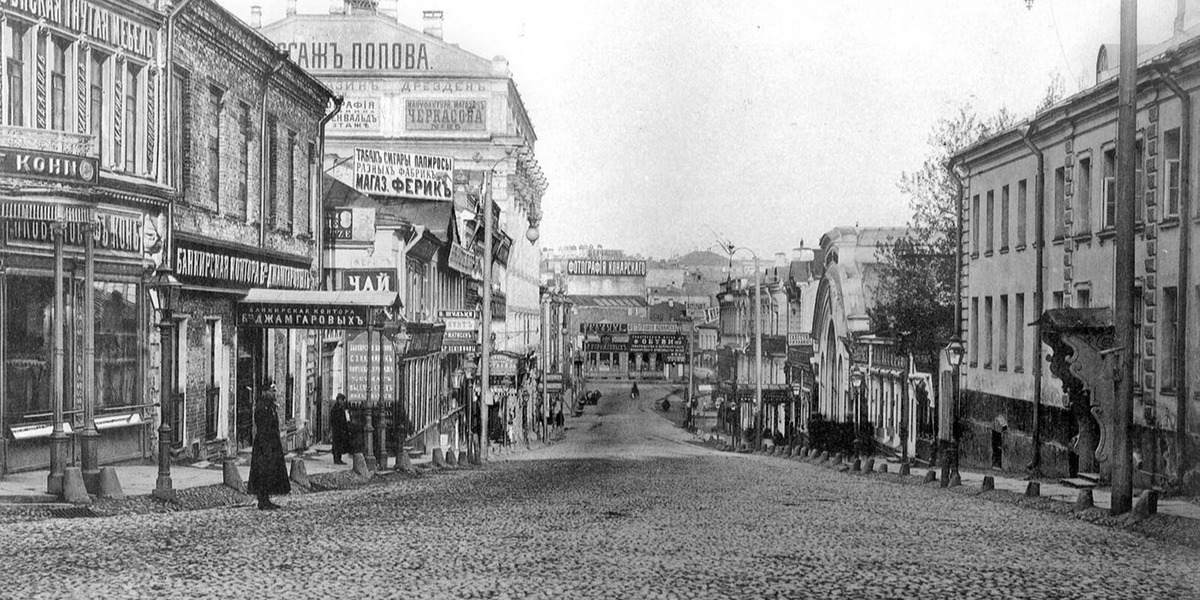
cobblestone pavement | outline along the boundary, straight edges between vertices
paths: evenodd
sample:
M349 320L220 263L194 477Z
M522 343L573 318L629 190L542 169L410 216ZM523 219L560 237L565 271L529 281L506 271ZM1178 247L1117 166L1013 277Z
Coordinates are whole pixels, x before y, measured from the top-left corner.
M569 420L565 441L526 453L500 456L486 468L449 470L362 488L283 498L281 511L230 508L96 519L57 519L0 526L0 598L122 597L219 598L1101 598L1200 598L1200 558L1195 551L1121 530L918 485L904 485L773 457L722 453L689 443L690 436L669 424L653 406L665 390L646 385L636 403L619 387L581 417Z

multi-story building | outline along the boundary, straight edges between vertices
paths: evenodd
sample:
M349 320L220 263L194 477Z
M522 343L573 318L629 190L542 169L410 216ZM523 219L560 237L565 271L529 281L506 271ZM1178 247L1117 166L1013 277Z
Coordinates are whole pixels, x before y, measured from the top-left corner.
M388 275L380 280L403 296L409 332L460 323L457 311L491 310L493 350L525 358L538 348L540 338L539 247L536 241L545 182L533 153L537 138L505 58L484 59L442 39L443 12L426 10L423 31L398 23L394 12L371 0L334 2L328 14L297 14L295 2L290 2L284 19L259 29L305 69L345 98L340 111L326 127L324 168L347 189L365 198L332 204L328 215L351 219L342 229L344 237L329 244L324 267L327 284L336 290L352 276ZM436 335L430 344L409 345L400 366L411 443L428 446L444 443L444 420L459 409L450 398L456 371L476 366L475 342L444 345ZM509 385L492 388L501 408L490 411L500 422L528 400L532 389L522 374ZM491 307L480 307L482 269L488 269L493 286ZM485 209L495 216L493 240L482 239ZM334 372L327 395L348 384L337 372L338 356L332 356ZM494 248L492 265L479 265L484 243Z
M333 111L332 92L234 15L212 2L190 2L175 14L172 31L170 77L165 148L168 181L176 192L169 243L170 263L183 285L175 311L178 358L171 390L174 441L195 458L217 457L237 448L249 448L253 439L253 405L267 377L276 382L285 449L307 447L312 440L317 376L313 373L319 349L315 329L282 326L250 316L266 307L258 305L264 290L293 292L288 299L297 304L328 302L307 293L319 285L320 153L323 123Z
M1004 469L1065 476L1088 471L1106 479L1111 472L1114 395L1108 354L1113 342L1114 270L1118 198L1116 189L1117 85L1114 54L1104 46L1098 54L1095 85L957 154L953 162L962 175L965 233L962 243L964 334L967 352L962 371L959 408L962 461ZM1195 202L1189 176L1195 144L1193 108L1200 82L1193 67L1200 63L1200 36L1180 30L1167 42L1143 49L1138 59L1136 107L1136 220L1134 302L1134 421L1130 433L1135 451L1135 485L1165 486L1184 481L1196 466L1198 402L1191 396L1199 374L1188 367L1198 348L1193 225Z

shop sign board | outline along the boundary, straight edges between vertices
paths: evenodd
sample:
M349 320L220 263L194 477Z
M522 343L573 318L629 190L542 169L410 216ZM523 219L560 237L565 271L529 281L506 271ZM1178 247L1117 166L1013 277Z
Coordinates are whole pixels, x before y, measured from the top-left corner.
M787 344L789 347L802 346L813 346L813 339L811 335L807 333L787 333Z
M380 101L378 97L347 97L343 102L341 109L327 124L327 130L332 131L376 132L380 130L380 110L379 105Z
M396 275L394 270L388 269L371 269L353 270L347 269L341 271L341 285L340 289L354 291L376 291L389 292L396 291L395 280Z
M629 344L621 342L590 342L584 342L584 350L588 352L628 352L630 349Z
M375 229L374 220L375 212L374 208L350 207L339 207L325 209L325 239L336 242L370 242L374 240Z
M671 352L664 355L664 362L668 364L685 364L688 362L686 353L675 352Z
M366 306L341 306L298 304L252 303L241 302L237 304L236 317L237 327L260 328L329 329L365 329L370 321L371 308Z
M592 260L578 259L567 261L567 274L579 276L599 276L603 277L622 276L633 276L644 277L647 273L647 261L629 260Z
M89 216L85 213L78 215L84 219L65 221L64 244L70 247L85 247L87 236L91 236L96 249L110 254L141 258L145 241L146 224L144 216L139 213L121 213L97 210ZM54 215L55 204L29 203L30 210L13 210L22 213L18 218L3 219L9 216L8 209L0 213L0 222L9 241L15 245L25 243L50 246L54 243L56 220L41 220ZM87 220L93 225L89 233Z
M158 55L158 28L140 23L112 10L107 2L91 2L87 0L3 0L0 5L45 21L50 24L77 34L83 34L95 42L117 47L141 58L155 59Z
M628 323L585 322L580 323L580 332L586 335L593 334L624 334L628 333Z
M177 239L175 247L175 263L176 275L183 279L231 288L248 288L255 287L285 289L311 289L312 274L308 268L254 255L247 251L197 243L189 240Z
M53 152L30 150L0 146L0 176L9 176L33 179L57 181L82 185L94 185L98 179L97 158Z
M394 399L396 394L396 354L390 340L380 334L372 334L368 337L368 332L362 332L349 339L346 349L347 370L346 387L347 399L353 402L364 402L374 400L388 401Z
M502 354L494 353L490 355L489 371L489 375L493 377L500 376L510 376L515 377L517 374L518 358Z
M486 100L472 99L420 98L405 100L405 128L409 131L486 131Z
M453 243L450 246L447 262L449 267L467 276L475 276L479 268L479 263L478 256L471 250L464 248L461 244Z
M445 343L473 343L478 341L478 330L474 330L456 331L448 330L444 332L443 339Z
M628 323L628 332L631 334L677 334L681 332L681 326L679 323L667 322L645 322L643 323Z
M471 310L438 310L438 318L444 322L447 332L477 332L480 327L480 316L479 311Z
M445 343L443 346L443 352L451 354L468 353L479 353L479 345L474 343L467 344L459 343Z
M354 186L360 193L427 200L453 201L454 158L415 153L362 148L355 148Z
M643 334L639 335L631 335L629 345L632 352L684 352L686 348L684 336L675 335L650 335Z

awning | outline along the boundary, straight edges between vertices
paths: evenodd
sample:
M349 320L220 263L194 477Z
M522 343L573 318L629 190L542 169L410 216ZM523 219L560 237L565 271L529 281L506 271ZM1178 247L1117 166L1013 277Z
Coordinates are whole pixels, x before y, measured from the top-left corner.
M238 304L236 314L236 323L239 327L260 328L334 329L357 330L382 327L390 320L396 320L401 303L398 292L292 290L255 288L249 290L246 295Z

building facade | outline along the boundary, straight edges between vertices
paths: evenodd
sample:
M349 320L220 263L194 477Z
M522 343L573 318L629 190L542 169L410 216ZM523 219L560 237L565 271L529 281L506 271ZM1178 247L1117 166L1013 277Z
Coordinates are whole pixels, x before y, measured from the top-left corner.
M963 460L996 468L1064 476L1090 472L1106 480L1111 473L1114 396L1101 353L1112 346L1117 203L1116 182L1117 81L1105 47L1097 57L1097 84L958 154L953 161L963 177L963 327L967 350L961 381L960 418ZM1137 147L1134 308L1135 366L1132 437L1136 486L1172 487L1195 479L1198 403L1190 396L1198 374L1190 365L1197 350L1193 219L1195 194L1188 182L1194 179L1194 90L1199 82L1192 67L1200 62L1200 39L1191 31L1177 31L1174 38L1140 52L1137 80Z

